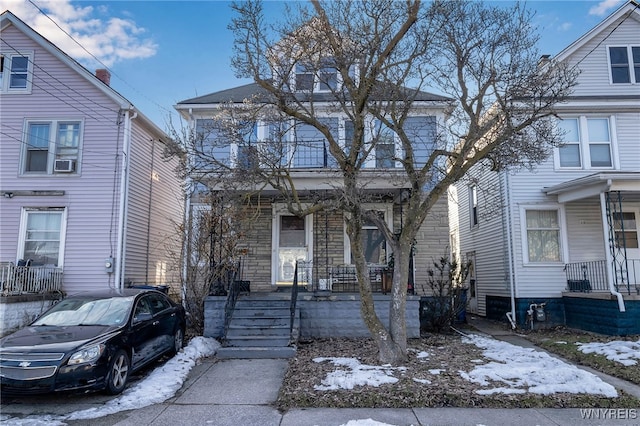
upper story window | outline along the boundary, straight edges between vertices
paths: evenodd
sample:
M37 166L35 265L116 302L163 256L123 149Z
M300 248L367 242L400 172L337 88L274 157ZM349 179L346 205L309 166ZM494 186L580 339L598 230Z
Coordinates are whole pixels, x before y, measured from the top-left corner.
M376 120L376 126L375 133L377 138L375 144L375 168L395 168L395 155L396 151L395 132L378 120Z
M478 195L477 186L469 186L469 207L470 223L472 228L478 226L479 222L478 213Z
M556 168L592 169L597 168L613 168L611 120L605 117L589 117L581 116L576 118L566 118L559 121L558 125L564 133L564 144L557 150Z
M330 60L326 59L319 64L311 64L297 63L295 67L295 91L328 92L338 90L338 70L330 64Z
M77 173L79 168L79 157L81 146L82 121L54 120L49 121L39 120L37 121L27 121L26 126L26 140L23 145L22 162L22 173L27 174L70 174Z
M625 83L640 84L640 46L611 46L608 48L609 52L609 58L611 77L611 82L614 84L623 84Z
M15 54L0 54L0 92L5 93L30 93L31 89L32 75L33 53L24 54L26 53Z

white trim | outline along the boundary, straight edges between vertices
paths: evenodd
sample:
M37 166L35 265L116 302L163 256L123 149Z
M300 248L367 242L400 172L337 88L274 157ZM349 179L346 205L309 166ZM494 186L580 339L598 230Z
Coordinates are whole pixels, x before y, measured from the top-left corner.
M24 258L24 254L28 215L32 212L47 212L51 213L56 212L61 212L61 220L59 234L59 242L57 267L63 268L64 264L64 257L66 242L67 212L67 207L55 207L22 207L21 212L16 259L16 260Z
M552 265L555 266L564 264L569 259L568 246L568 242L566 220L564 205L560 204L525 204L520 206L520 221L522 248L522 257L523 267L532 266L536 267L541 266L543 267ZM558 261L546 262L534 262L529 260L526 216L526 212L532 210L554 210L558 212L559 242L559 254L560 258Z
M295 216L290 213L285 205L281 203L274 203L272 206L272 231L271 244L272 248L271 263L271 284L274 288L278 282L279 254L280 217L285 216ZM313 260L313 247L314 243L313 238L313 214L309 214L304 217L306 251L307 261Z
M0 52L4 58L4 65L0 74L2 77L0 88L0 93L5 94L31 94L32 90L32 84L34 72L34 50L24 50L26 51ZM11 70L13 67L13 57L27 57L26 87L22 88L10 88Z
M81 176L81 170L84 133L84 118L72 117L74 118L25 118L23 126L23 137L22 146L20 152L20 159L19 172L21 176L44 176L48 177L55 176ZM59 125L62 123L79 123L79 128L77 152L75 157L66 157L62 159L71 159L76 161L75 171L71 173L56 173L54 169L54 163L57 158L57 148ZM49 141L47 150L48 154L47 159L47 168L46 172L32 172L26 171L27 154L29 143L29 128L30 124L47 124L50 126L49 133Z

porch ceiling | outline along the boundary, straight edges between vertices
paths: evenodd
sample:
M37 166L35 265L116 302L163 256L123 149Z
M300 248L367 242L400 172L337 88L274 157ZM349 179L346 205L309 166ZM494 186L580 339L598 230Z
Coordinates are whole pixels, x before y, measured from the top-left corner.
M640 193L640 172L602 172L567 181L550 187L543 188L543 192L549 195L556 195L559 203L564 203L596 196L603 192L616 191L631 191Z

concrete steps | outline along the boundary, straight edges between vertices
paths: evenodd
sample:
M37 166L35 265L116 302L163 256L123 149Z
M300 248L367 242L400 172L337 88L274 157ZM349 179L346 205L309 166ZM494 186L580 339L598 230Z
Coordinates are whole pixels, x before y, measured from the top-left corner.
M232 359L265 358L290 358L296 355L295 344L297 340L299 328L299 312L295 313L293 331L290 335L290 301L282 296L248 295L241 295L237 301L222 347L218 349L216 356L219 358Z

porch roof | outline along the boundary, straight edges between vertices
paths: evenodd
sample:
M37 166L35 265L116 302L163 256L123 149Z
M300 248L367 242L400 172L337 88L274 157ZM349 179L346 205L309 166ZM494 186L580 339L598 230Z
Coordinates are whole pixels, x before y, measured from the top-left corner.
M590 197L597 196L601 193L612 191L629 191L640 192L640 171L626 172L612 171L596 173L560 183L549 187L545 187L542 191L548 195L557 195L558 203L565 203Z

